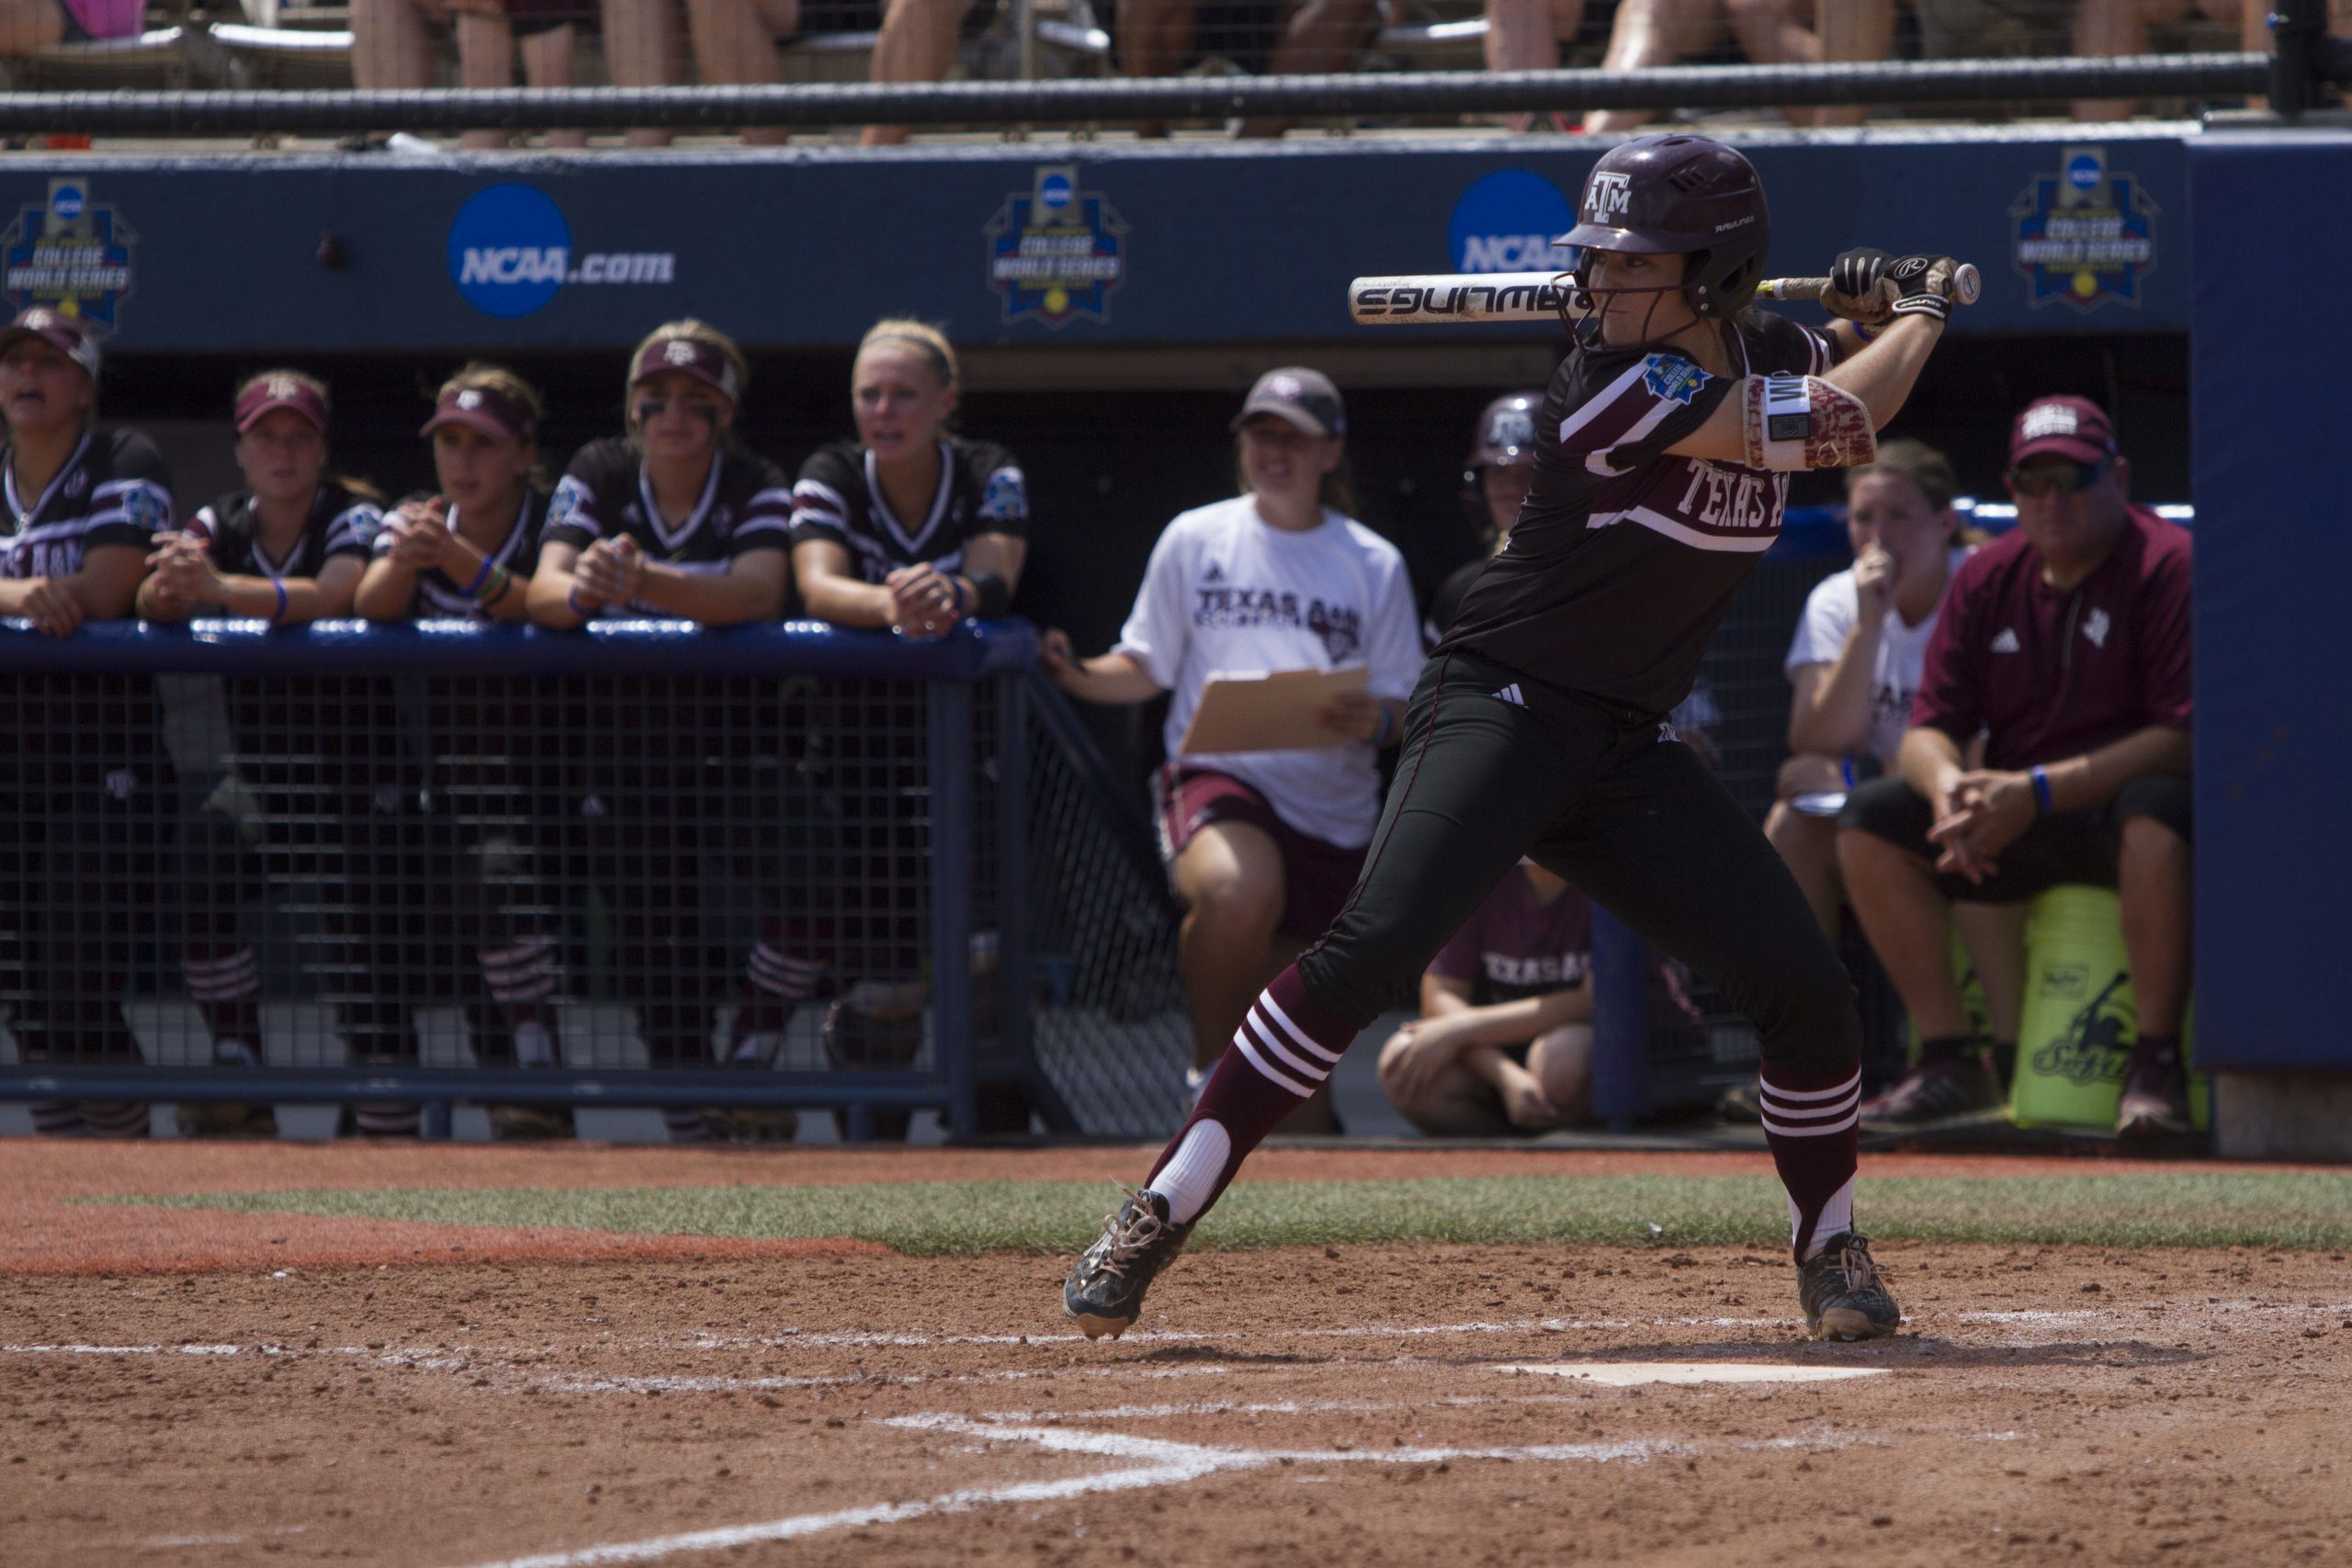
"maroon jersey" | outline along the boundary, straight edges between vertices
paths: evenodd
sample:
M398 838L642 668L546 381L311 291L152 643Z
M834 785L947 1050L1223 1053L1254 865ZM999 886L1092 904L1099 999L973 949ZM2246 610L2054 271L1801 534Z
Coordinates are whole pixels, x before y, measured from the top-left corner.
M1429 966L1429 974L1472 984L1474 1005L1492 1005L1577 987L1585 983L1591 964L1591 905L1586 895L1570 886L1548 904L1541 900L1522 868L1513 868Z
M1912 727L1939 728L1964 747L1981 729L1988 733L1986 766L2009 771L2077 756L2151 726L2191 726L2191 538L2187 530L2135 507L2114 551L2089 577L2068 592L2052 588L2042 579L2041 558L2019 529L1979 549L1953 573L1911 713Z
M1696 431L1748 373L1819 374L1837 354L1826 337L1777 317L1744 312L1731 333L1732 376L1714 376L1674 351L1573 350L1553 378L1537 433L1535 480L1505 549L1492 559L1464 597L1438 650L1475 652L1549 684L1664 715L1685 699L1711 638L1739 585L1781 531L1788 478L1735 463L1666 455L1665 449Z

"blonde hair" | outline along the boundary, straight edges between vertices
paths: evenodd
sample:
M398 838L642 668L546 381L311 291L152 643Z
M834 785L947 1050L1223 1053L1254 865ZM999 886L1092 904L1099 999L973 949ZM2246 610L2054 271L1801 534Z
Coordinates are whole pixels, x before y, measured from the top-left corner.
M939 327L912 318L884 318L869 328L860 341L857 355L883 342L899 342L914 348L928 360L944 386L953 389L960 384L960 371L955 349Z
M624 389L624 417L629 441L634 446L639 439L631 393L636 384L638 365L648 350L657 344L681 339L699 343L715 349L726 359L735 377L736 388L735 404L740 408L741 394L747 389L750 372L747 360L732 338L720 330L695 318L684 318L659 325L639 341L629 355L628 376ZM717 443L722 450L732 452L737 448L731 426L717 431Z
M1850 499L1856 486L1865 476L1882 472L1906 479L1920 491L1931 513L1940 513L1951 508L1959 490L1955 468L1943 452L1916 439L1901 438L1882 443L1875 462L1846 470L1845 494ZM1982 543L1985 536L1964 524L1956 523L1951 536L1952 543Z

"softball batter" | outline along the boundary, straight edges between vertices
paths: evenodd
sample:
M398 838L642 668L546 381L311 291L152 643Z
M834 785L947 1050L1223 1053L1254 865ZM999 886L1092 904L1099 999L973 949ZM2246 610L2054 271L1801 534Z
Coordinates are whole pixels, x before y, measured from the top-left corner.
M1951 304L1951 261L1851 251L1838 259L1830 307L1853 321L1823 334L1747 309L1764 272L1770 220L1760 181L1744 156L1708 139L1677 133L1627 141L1599 161L1578 203L1572 349L1551 381L1538 428L1534 486L1506 546L1475 584L1422 675L1409 708L1399 766L1356 888L1330 929L1263 990L1217 1066L1191 1118L1068 1276L1063 1305L1090 1336L1121 1333L1137 1318L1144 1292L1270 1128L1323 1082L1356 1034L1389 1005L1522 854L1583 889L1648 941L1706 976L1758 1028L1763 1123L1789 1202L1800 1300L1810 1333L1852 1338L1892 1334L1901 1316L1852 1221L1860 1030L1850 984L1783 863L1728 792L1663 722L1690 689L1702 656L1737 587L1780 531L1788 474L1867 463L1939 338Z

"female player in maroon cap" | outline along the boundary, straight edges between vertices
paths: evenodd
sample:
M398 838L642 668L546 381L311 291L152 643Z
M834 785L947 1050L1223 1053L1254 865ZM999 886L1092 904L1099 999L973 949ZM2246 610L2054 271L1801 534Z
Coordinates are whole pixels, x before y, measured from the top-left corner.
M1067 1278L1063 1306L1090 1335L1121 1332L1136 1319L1145 1290L1271 1127L1326 1078L1357 1032L1383 1012L1523 854L1579 887L1647 939L1700 972L1757 1024L1765 1128L1788 1197L1801 1303L1811 1332L1859 1338L1893 1333L1900 1316L1851 1221L1861 1030L1849 982L1784 865L1732 795L1663 721L1690 691L1705 647L1741 581L1779 533L1789 473L1865 463L1940 336L1954 268L1944 258L1852 252L1838 259L1832 306L1872 324L1820 333L1747 310L1763 273L1770 224L1761 183L1744 156L1702 137L1666 134L1623 143L1596 164L1579 200L1571 349L1550 385L1538 424L1534 484L1507 545L1470 590L1411 700L1399 764L1360 879L1334 925L1258 997L1185 1125Z
M296 369L277 369L252 376L237 389L233 405L237 459L248 484L199 510L182 531L159 535L137 605L147 619L175 623L211 611L285 626L348 615L380 520L379 496L328 472L330 400L326 384ZM261 974L254 948L240 929L241 911L259 886L258 846L266 827L315 812L316 776L253 773L242 766L209 794L183 835L188 863L181 878L179 923L184 976L209 1030L214 1065L230 1067L259 1066ZM367 747L379 727L348 722L345 689L295 680L229 682L227 706L238 757L289 756L299 750L322 756L327 795L349 814L364 813L366 802L350 798L366 765L347 747ZM178 1124L187 1136L270 1135L276 1127L269 1107L219 1105L181 1107ZM359 1012L345 1018L356 1060L413 1059L413 1041L375 1037ZM368 1131L414 1131L416 1111L413 1107L367 1108Z
M721 626L775 620L786 611L790 483L774 463L738 449L733 432L749 369L738 347L720 331L689 319L656 328L632 355L626 392L627 434L589 443L573 457L551 500L526 603L533 621L573 628L594 617L663 616ZM575 711L605 720L563 763L565 887L602 886L615 909L627 991L639 1002L641 1034L656 1066L707 1063L710 1009L725 985L724 958L703 929L699 862L729 820L729 779L705 775L695 737L718 733L729 721L709 705L707 686L663 678L631 678L580 689ZM673 1140L697 1142L725 1131L718 1117L682 1107L664 1112Z
M377 897L369 974L383 1010L403 1015L426 991L455 990L467 1006L478 1055L495 1065L556 1066L557 940L517 908L531 902L527 824L534 807L527 748L531 714L517 687L494 682L436 687L423 715L428 773L393 794L393 810L373 817L379 834L369 863L417 868L421 874L366 879ZM356 608L372 621L436 620L522 622L548 495L537 479L543 400L537 389L505 367L472 362L443 383L421 435L429 442L437 482L389 513L356 593ZM489 1113L499 1137L563 1136L571 1133L570 1110L494 1104Z

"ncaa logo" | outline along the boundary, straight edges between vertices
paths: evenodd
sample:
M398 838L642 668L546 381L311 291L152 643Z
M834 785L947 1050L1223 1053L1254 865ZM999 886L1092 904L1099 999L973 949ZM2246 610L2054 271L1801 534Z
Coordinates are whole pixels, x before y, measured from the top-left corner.
M1046 173L1039 180L1036 188L1036 199L1048 216L1057 219L1067 212L1075 196L1074 186L1069 175L1057 170Z
M2064 168L2064 177L2068 186L2079 193L2094 190L2102 181L2105 175L2103 160L2098 154L2087 152L2078 152L2067 159Z
M1553 240L1574 225L1575 218L1569 200L1551 179L1529 170L1505 168L1482 176L1458 197L1449 224L1449 249L1455 271L1472 273L1564 270L1568 265L1568 253Z
M489 316L503 319L522 318L545 308L569 276L571 241L568 224L554 200L530 185L510 182L487 186L468 200L454 219L447 239L447 262L452 281L468 302Z
M70 184L61 184L52 192L51 201L51 215L59 221L70 222L81 218L85 210L86 197L83 187Z
M1610 171L1595 171L1586 192L1586 220L1596 223L1609 223L1626 214L1630 206L1630 179L1625 174Z

